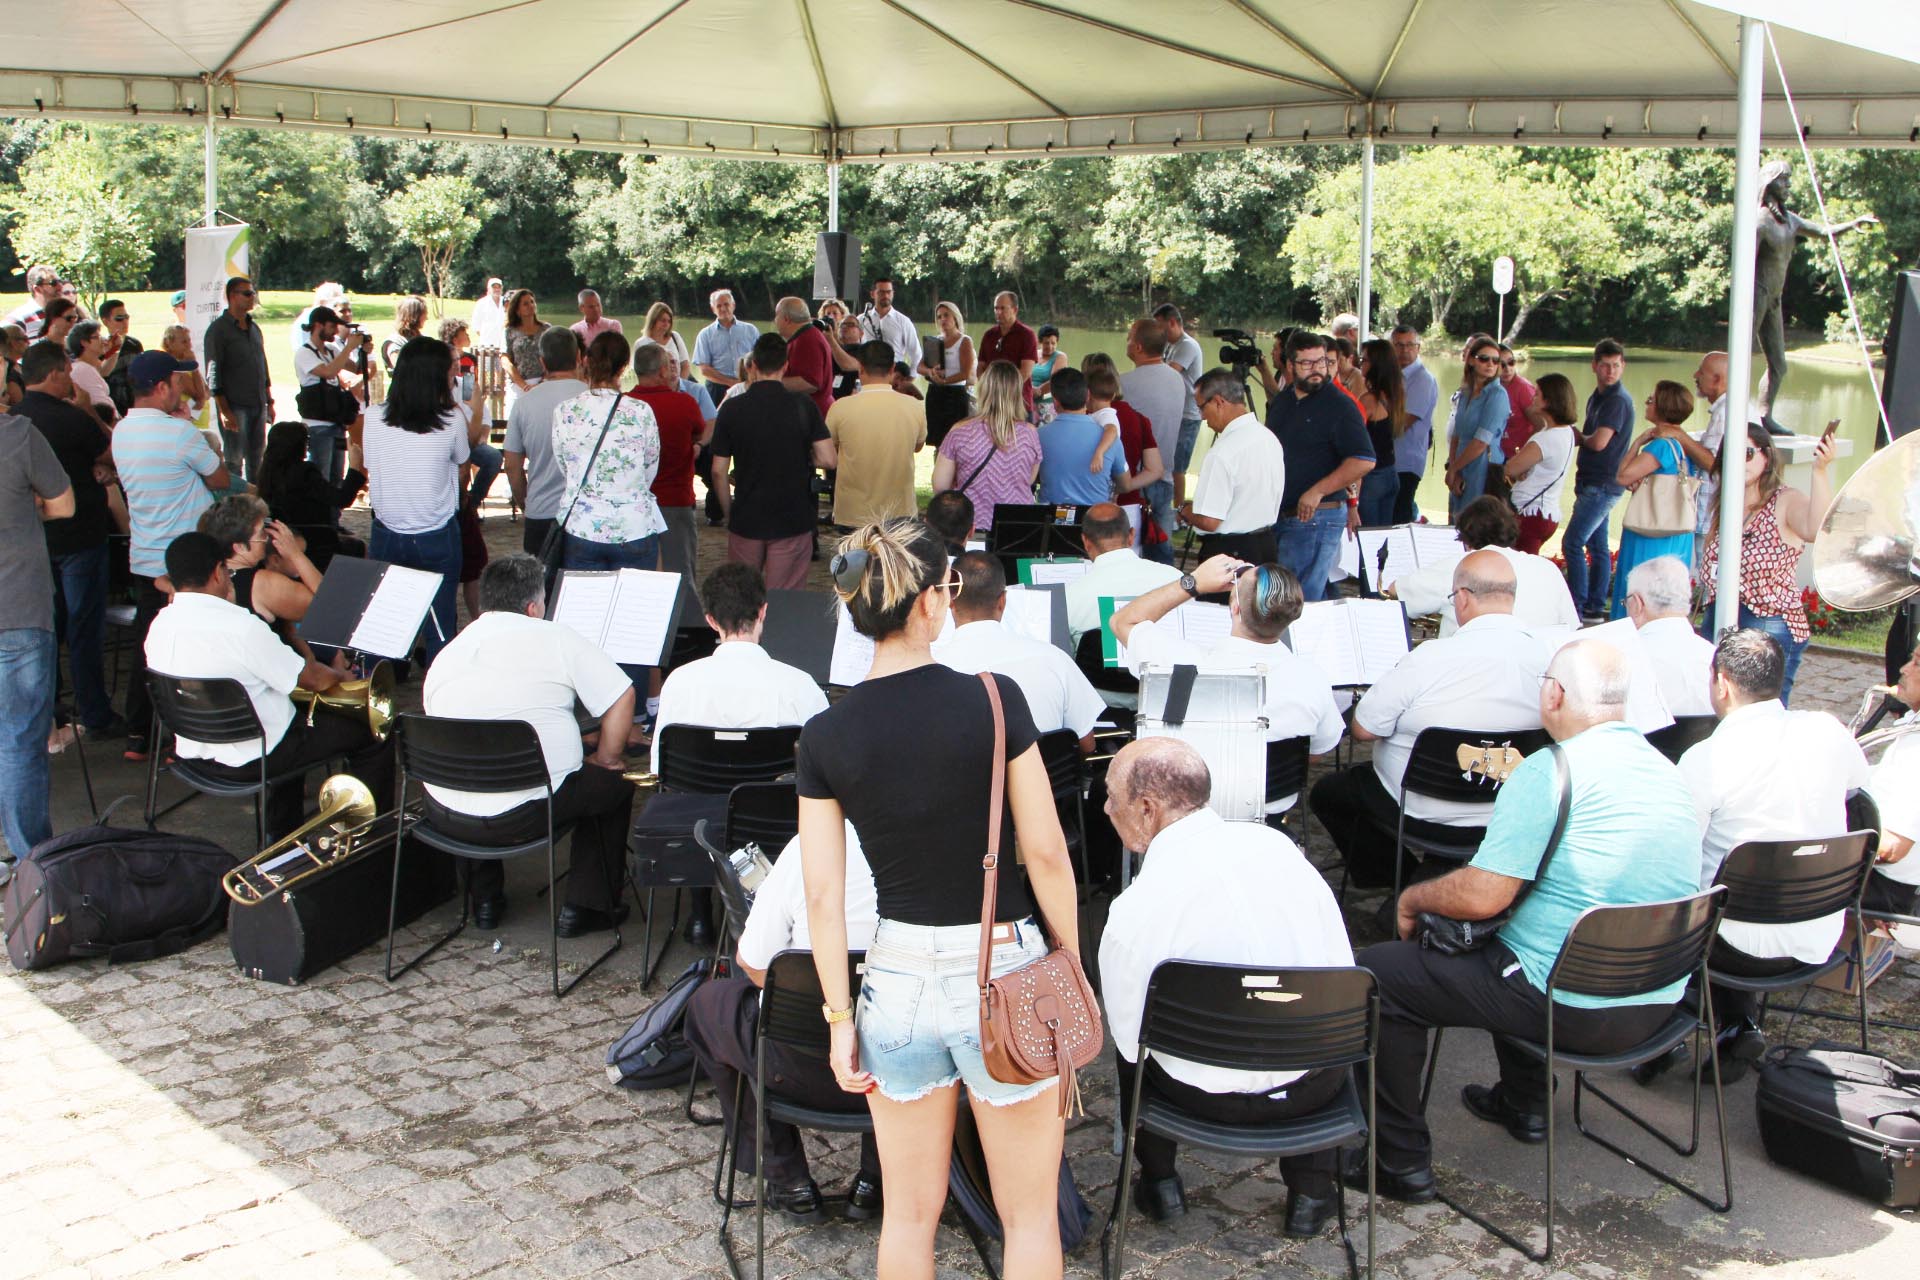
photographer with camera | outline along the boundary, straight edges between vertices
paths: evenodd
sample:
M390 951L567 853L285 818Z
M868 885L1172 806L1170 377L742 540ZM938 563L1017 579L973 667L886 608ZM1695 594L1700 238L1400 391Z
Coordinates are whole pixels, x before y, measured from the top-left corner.
M357 366L359 355L372 345L371 334L348 330L332 308L318 305L309 312L306 323L307 341L295 354L294 364L299 387L295 404L308 429L309 459L329 481L334 478L334 460L341 447L341 431L359 422L360 404L343 384L341 376Z

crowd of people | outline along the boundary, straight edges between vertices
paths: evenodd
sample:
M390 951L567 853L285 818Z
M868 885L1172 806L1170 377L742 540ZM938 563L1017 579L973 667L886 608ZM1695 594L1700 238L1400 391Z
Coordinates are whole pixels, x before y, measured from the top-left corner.
M142 671L115 716L100 663L112 533L125 533L139 653L157 675L239 680L262 729L249 744L172 743L178 757L241 780L267 761L269 839L299 825L307 773L338 757L390 804L394 746L347 716L296 717L289 695L349 678L349 654L305 642L298 629L334 556L359 554L441 575L417 653L428 715L531 722L549 772L553 825L573 827L560 937L618 927L635 793L621 771L669 725L796 726L799 832L757 894L729 972L694 997L687 1036L733 1121L734 1082L753 1071L755 990L780 950L814 951L832 1056L768 1064L783 1090L812 1105L872 1114L848 1211L881 1218L881 1275L929 1270L962 1085L988 1159L1012 1277L1060 1274L1056 1192L1064 1135L1059 1083L1006 1084L982 1057L975 968L987 929L994 975L1081 943L1080 878L1039 745L1059 733L1093 757L1096 727L1128 706L1064 651L1011 629L1005 562L973 545L1003 505L1074 506L1088 565L1063 593L1071 643L1109 628L1128 665L1263 673L1267 737L1323 757L1349 736L1368 756L1267 804L1268 823L1225 823L1209 806L1215 762L1175 738L1141 738L1106 760L1091 793L1140 874L1111 901L1095 964L1122 1083L1219 1122L1259 1124L1313 1112L1339 1092L1345 1073L1227 1070L1142 1051L1141 1016L1155 967L1168 960L1371 969L1380 987L1378 1187L1409 1203L1435 1198L1420 1070L1436 1027L1537 1036L1554 958L1584 908L1672 900L1709 886L1740 842L1839 835L1849 791L1866 789L1883 807L1874 900L1913 909L1911 751L1894 750L1875 768L1833 718L1786 707L1807 624L1789 584L1830 494L1823 441L1808 494L1781 485L1779 448L1763 427L1747 437L1739 626L1716 638L1695 633L1693 581L1712 586L1726 358L1709 354L1693 379L1712 410L1704 437L1687 435L1695 395L1664 380L1647 397L1638 434L1619 343L1599 342L1584 415L1568 378L1525 379L1512 350L1484 334L1467 341L1449 423L1414 329L1367 341L1351 317L1276 340L1263 420L1239 371L1209 368L1174 305L1133 321L1122 354L1070 356L1003 291L977 338L949 301L922 335L882 277L861 312L784 297L763 334L722 288L689 351L661 302L632 341L588 289L567 326L542 321L535 294L492 279L470 315L426 334L426 305L401 304L394 335L376 346L331 285L295 324L296 417L278 418L252 281L234 277L194 360L172 331L143 352L116 301L77 324L57 278L36 267L0 433L0 822L14 858L50 837L47 758L65 636L79 732L125 734L130 760L156 750ZM1417 518L1413 493L1431 457L1444 468L1459 562L1396 582L1391 593L1441 627L1343 709L1327 677L1288 644L1305 604L1328 598L1348 531ZM668 568L693 583L715 650L667 671L625 666L545 614L557 569ZM1712 1001L1723 1077L1747 1069L1765 1046L1748 998L1678 985L1634 998L1562 1000L1555 1033L1567 1049L1610 1053L1638 1043L1684 999ZM762 647L770 591L803 588L817 556L874 662L837 701ZM1552 739L1482 801L1401 797L1416 739L1428 727ZM548 830L548 792L430 789L426 818L464 840L513 845ZM1524 1142L1543 1141L1552 1088L1541 1063L1499 1042L1499 1080L1463 1091L1465 1108ZM1628 619L1664 709L1719 724L1675 763L1626 720L1636 669L1619 643L1573 633L1608 616ZM1392 939L1355 952L1335 894L1284 826L1302 800L1333 840L1343 881L1365 892L1406 886L1379 906ZM770 1206L804 1222L824 1212L796 1132L732 1124L742 1167L764 1158ZM1843 945L1838 917L1792 930L1724 930L1714 955L1725 972L1772 974ZM1342 1178L1365 1187L1368 1169L1326 1151L1285 1161L1287 1236L1319 1236ZM1614 566L1606 516L1625 491L1701 474L1685 528L1626 534ZM1174 1142L1141 1130L1134 1206L1161 1222L1186 1211ZM1512 909L1489 947L1449 957L1413 941L1420 912L1484 921ZM489 558L478 512L500 470L524 516L521 552ZM1169 618L1197 598L1226 605L1227 638L1197 646ZM474 918L493 929L509 909L498 860L468 877ZM499 450L478 360L498 351L509 401ZM1572 468L1564 575L1541 555ZM1016 848L982 922L983 850ZM724 564L698 575L702 526L725 529ZM372 516L364 546L341 521L364 489ZM921 511L914 465L931 448L935 498ZM1920 709L1920 650L1896 694ZM1198 535L1198 562L1176 565L1176 534ZM1413 857L1399 832L1464 857ZM843 958L867 953L857 988ZM713 936L697 909L688 940Z

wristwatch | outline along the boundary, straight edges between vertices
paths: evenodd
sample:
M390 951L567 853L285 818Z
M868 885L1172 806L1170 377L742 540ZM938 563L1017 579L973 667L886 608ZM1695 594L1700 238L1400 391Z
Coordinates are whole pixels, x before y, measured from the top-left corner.
M1191 573L1183 573L1178 580L1180 588L1191 597L1197 597L1198 593L1196 580Z
M830 1025L845 1022L853 1018L854 1014L854 1009L850 1004L847 1008L836 1011L829 1005L823 1002L821 1009L825 1021Z

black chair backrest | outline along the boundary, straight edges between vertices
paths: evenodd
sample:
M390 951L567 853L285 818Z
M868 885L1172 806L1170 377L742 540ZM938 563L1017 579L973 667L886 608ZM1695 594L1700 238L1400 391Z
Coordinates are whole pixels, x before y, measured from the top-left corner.
M1718 723L1718 718L1710 714L1679 717L1670 725L1645 735L1648 742L1670 761L1677 763L1686 750L1704 740L1712 734Z
M750 909L750 903L738 874L725 850L716 851L709 849L708 855L714 869L715 881L726 917L726 933L737 942L745 928Z
M196 743L231 744L264 738L263 731L244 687L238 680L176 677L153 671L148 680L151 699L166 726L178 735Z
M739 729L676 724L667 726L661 733L659 780L663 791L705 794L725 794L741 783L772 781L793 771L799 726Z
M1550 744L1551 737L1541 728L1490 731L1434 727L1419 732L1413 745L1403 778L1404 793L1436 800L1492 805L1503 783L1477 771L1469 773L1461 768L1458 751L1461 745L1494 750L1509 746L1528 756Z
M824 1059L830 1051L830 1030L820 1011L824 999L811 951L789 950L778 953L769 964L761 998L759 1026L769 1041ZM864 962L864 951L849 952L849 991L857 999L860 988L860 975Z
M1727 892L1723 887L1715 886L1697 894L1664 902L1588 908L1575 920L1549 975L1549 990L1602 998L1630 998L1656 992L1699 971L1703 958L1714 937Z
M1847 792L1846 801L1846 819L1850 831L1868 833L1868 847L1876 851L1882 826L1879 807L1870 793L1862 788Z
M1259 968L1246 965L1169 960L1157 965L1150 980L1142 1017L1141 1044L1148 1050L1219 1068L1243 1070L1310 1070L1365 1061L1371 1054L1376 1023L1376 990L1373 975L1364 968Z
M1108 667L1104 665L1101 628L1096 627L1082 634L1075 651L1075 664L1097 690L1127 694L1138 694L1139 679L1124 667Z
M1714 882L1727 888L1724 920L1756 924L1792 924L1820 919L1856 905L1873 866L1867 831L1855 831L1839 837L1797 841L1749 841L1733 848L1724 860Z
M474 720L409 713L397 717L397 751L401 769L411 780L468 792L507 792L548 787L550 776L536 729L528 722L521 720Z
M1266 798L1270 802L1299 794L1304 790L1309 766L1310 738L1304 736L1268 742L1266 754Z
M786 845L797 833L798 822L797 789L792 781L747 783L736 786L728 793L725 848L735 850L750 842L756 844L770 860L778 859Z
M701 619L697 625L683 625L676 629L671 642L665 668L668 672L692 662L712 655L717 647L718 637Z
M1052 793L1056 801L1076 798L1082 793L1085 779L1084 757L1080 753L1078 736L1070 729L1062 729L1041 735L1038 741L1042 762L1045 766Z

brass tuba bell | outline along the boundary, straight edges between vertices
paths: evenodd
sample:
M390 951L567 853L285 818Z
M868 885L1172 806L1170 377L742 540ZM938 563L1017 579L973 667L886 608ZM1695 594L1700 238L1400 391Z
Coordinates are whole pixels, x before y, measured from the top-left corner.
M1830 505L1812 547L1814 583L1821 597L1834 607L1849 611L1870 611L1892 605L1920 592L1920 433L1912 433L1879 450L1849 479Z
M352 714L364 715L375 740L385 741L395 714L395 681L390 663L383 661L377 664L367 678L343 681L321 693L297 687L290 695L292 700L307 707L306 723L311 727L317 708L323 705Z

